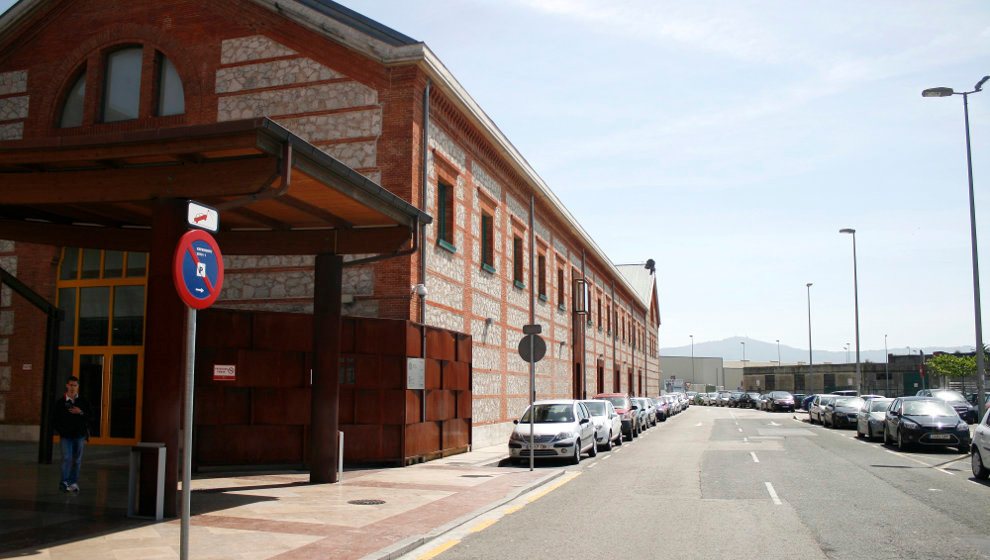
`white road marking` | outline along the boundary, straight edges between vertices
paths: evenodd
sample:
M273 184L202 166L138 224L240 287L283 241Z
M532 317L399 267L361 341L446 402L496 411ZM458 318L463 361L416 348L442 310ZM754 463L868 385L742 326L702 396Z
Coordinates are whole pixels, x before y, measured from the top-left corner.
M755 453L756 452L750 452L750 454L752 458L754 463L758 463L760 462Z
M782 503L770 482L765 482L765 485L770 496L772 500L775 505L782 505Z
M743 429L741 428L737 428L740 433L744 432L743 431Z
M703 426L703 423L701 422L699 422L694 426L699 427Z

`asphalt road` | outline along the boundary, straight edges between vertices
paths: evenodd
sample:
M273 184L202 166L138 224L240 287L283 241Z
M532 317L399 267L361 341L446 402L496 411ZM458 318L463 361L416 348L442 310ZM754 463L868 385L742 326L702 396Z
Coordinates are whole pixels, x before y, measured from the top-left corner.
M990 485L971 478L968 456L953 450L903 453L876 442L858 441L853 430L831 430L796 419L792 414L695 406L607 454L585 459L577 466L546 464L536 468L567 470L555 485L524 496L446 534L402 558L477 559L576 557L627 559L634 558L887 559L990 559Z

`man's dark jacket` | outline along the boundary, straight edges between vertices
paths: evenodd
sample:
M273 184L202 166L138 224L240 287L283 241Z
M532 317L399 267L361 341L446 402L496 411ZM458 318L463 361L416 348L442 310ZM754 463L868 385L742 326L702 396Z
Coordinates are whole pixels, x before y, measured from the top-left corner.
M92 419L92 409L87 399L80 393L74 400L70 400L63 394L56 399L53 408L53 425L55 430L61 437L70 438L76 438L89 437L89 426ZM68 411L74 406L80 408L84 414L73 414Z

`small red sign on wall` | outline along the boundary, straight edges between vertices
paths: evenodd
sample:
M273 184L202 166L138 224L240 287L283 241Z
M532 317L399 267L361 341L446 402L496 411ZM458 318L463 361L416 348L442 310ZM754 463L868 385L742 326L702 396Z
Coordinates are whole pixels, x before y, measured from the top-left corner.
M214 381L236 381L236 365L215 365L213 367L213 377Z

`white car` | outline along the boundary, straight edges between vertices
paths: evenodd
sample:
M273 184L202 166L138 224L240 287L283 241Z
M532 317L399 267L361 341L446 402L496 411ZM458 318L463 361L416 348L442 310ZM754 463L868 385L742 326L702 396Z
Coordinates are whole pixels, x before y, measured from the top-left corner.
M529 457L531 426L533 437L533 458L550 458L567 459L573 464L579 464L582 453L587 452L592 457L597 455L594 424L590 413L584 403L570 399L539 401L533 404L532 424L530 420L531 407L528 407L520 419L513 421L515 426L508 443L511 461L518 462Z
M978 479L986 480L990 475L990 410L984 414L983 420L976 427L972 438L971 451L971 464L973 476Z
M610 401L593 399L579 401L586 406L591 416L595 429L595 436L596 444L602 449L611 451L612 445L622 445L621 418Z

